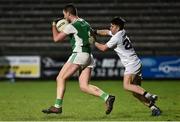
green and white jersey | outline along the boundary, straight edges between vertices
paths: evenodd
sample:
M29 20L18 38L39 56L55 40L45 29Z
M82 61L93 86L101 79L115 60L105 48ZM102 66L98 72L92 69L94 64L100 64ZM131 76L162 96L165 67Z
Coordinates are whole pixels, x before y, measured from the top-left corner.
M73 22L69 24L64 28L63 32L69 35L70 39L70 41L72 48L73 52L84 52L91 53L91 49L89 41L90 33L90 25L84 20L80 18L79 18Z

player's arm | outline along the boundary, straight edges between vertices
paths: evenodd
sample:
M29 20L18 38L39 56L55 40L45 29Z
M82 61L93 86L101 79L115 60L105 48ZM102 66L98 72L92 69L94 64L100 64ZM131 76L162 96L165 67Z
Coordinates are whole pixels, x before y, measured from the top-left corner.
M102 36L110 36L110 30L106 29L102 29L104 30L96 30L96 34Z
M90 35L89 40L90 44L94 44L94 43L96 40L96 34L95 34L93 29L91 27L90 29L90 33L89 37Z
M113 37L105 44L101 44L97 42L95 42L95 46L100 50L102 51L106 51L110 48L115 48L117 45L120 38L118 38L114 36L115 37Z
M54 21L52 24L52 28L53 38L54 42L62 41L66 38L67 34L63 32L58 32L56 28L56 24Z
M95 42L95 46L100 50L104 52L108 50L109 48L106 44L102 44L97 42Z
M95 40L96 42L96 34L95 34L93 29L91 27L90 30L90 36L92 36Z

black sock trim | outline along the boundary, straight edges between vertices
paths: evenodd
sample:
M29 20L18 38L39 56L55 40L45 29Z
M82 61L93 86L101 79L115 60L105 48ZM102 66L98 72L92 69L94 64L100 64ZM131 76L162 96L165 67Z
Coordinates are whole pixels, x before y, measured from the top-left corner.
M149 107L150 109L153 105L154 107L154 103L150 103Z
M146 90L143 94L144 97L147 93L147 92Z

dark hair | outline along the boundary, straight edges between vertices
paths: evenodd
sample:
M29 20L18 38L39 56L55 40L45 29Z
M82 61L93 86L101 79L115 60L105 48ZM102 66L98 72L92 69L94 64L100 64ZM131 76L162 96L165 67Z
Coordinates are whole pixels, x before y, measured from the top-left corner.
M77 11L76 7L72 4L69 4L65 6L63 10L70 13L71 14L76 16L77 15Z
M120 30L124 29L125 20L123 18L119 17L116 17L112 19L111 22L112 24L117 25L120 27Z

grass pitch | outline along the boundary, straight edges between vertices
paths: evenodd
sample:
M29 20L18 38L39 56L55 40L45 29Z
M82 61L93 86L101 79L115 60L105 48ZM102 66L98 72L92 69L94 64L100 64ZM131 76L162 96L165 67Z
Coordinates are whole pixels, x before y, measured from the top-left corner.
M162 109L163 113L160 117L154 117L150 116L151 113L149 109L147 108L137 100L129 93L123 90L121 81L92 81L91 83L98 86L105 91L116 96L116 100L114 104L114 109L110 115L105 115L105 106L104 101L99 98L95 97L83 93L79 90L78 81L67 81L67 87L66 92L63 103L63 113L61 114L47 115L42 113L41 110L50 106L54 104L56 91L56 82L44 81L24 81L13 83L6 81L0 81L0 121L126 121L124 120L133 121L180 121L180 82L176 81L145 81L142 85L146 90L159 95L159 99L157 105Z

